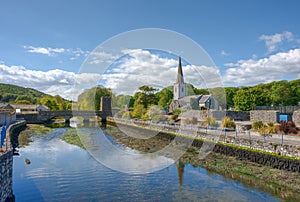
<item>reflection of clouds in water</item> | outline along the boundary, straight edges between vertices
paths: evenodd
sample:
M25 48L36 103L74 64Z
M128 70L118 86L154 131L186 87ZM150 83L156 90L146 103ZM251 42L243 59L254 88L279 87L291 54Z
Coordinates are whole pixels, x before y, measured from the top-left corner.
M142 153L127 147L121 147L120 145L112 144L104 134L101 130L96 130L80 128L77 131L82 142L85 146L91 155L99 162L111 169L126 173L137 174L147 173L159 170L168 166L174 163L174 160L163 156L159 155L159 153Z
M193 175L194 177L199 179L199 183L195 184L190 183L189 186L185 186L180 192L175 192L173 196L181 201L199 201L199 198L202 201L229 201L227 202L236 201L263 201L267 200L265 193L257 191L253 191L256 189L250 189L246 187L241 183L230 180L224 179L220 175L216 174L208 175L207 173L203 173L204 169L202 171L187 169L188 173ZM202 193L200 198L197 192ZM249 198L249 192L252 195ZM189 175L186 172L185 175Z

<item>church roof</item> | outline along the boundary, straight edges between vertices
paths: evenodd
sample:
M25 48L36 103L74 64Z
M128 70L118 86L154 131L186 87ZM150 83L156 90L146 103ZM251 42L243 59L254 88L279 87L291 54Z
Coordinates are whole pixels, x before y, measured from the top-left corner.
M213 95L202 95L201 99L199 101L200 104L204 103L202 104L206 103L206 101Z
M182 70L181 57L179 57L178 66L178 71L177 76L176 83L184 83L183 72Z

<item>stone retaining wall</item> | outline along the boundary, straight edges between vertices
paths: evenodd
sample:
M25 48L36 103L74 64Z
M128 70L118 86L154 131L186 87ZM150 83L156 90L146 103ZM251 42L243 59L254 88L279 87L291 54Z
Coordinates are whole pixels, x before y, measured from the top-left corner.
M294 111L293 115L292 120L295 122L296 126L300 128L300 111Z
M13 197L12 190L12 175L13 157L13 151L11 150L7 152L6 152L1 155L0 156L0 197L0 201L2 202Z
M203 139L216 141L219 143L212 143L213 148L213 152L221 153L225 155L236 156L241 160L245 160L254 162L259 164L271 166L271 167L295 172L300 172L300 145L295 146L293 145L281 145L252 139L231 136L219 135L212 135L201 132L198 132L196 136ZM117 122L120 124L134 128L137 130L141 130L141 133L145 133L154 129L162 132L158 132L157 136L165 138L169 140L173 140L175 136L169 133L163 132L166 131L165 127L157 128L158 127L152 129L148 128L139 128L135 126ZM203 143L203 141L199 139L195 139L192 146L201 147ZM188 136L189 132L188 130L183 130L179 132ZM287 156L299 158L294 160L290 158L285 158L280 156ZM115 125L114 121L108 123ZM259 152L253 150L258 150L262 152ZM279 156L274 154L281 154ZM175 132L173 131L167 131L170 132Z
M264 123L272 122L273 123L278 123L279 121L279 117L280 113L278 111L274 111L270 110L271 111L259 110L254 110L250 111L250 121L254 122L258 121L262 121Z
M13 149L10 140L10 136L15 132L19 130L20 130L26 126L26 121L20 121L15 123L14 123L9 126L6 132L6 136L5 141L1 149L0 158L0 202L7 201L15 201L15 199L12 190L12 178L13 158Z

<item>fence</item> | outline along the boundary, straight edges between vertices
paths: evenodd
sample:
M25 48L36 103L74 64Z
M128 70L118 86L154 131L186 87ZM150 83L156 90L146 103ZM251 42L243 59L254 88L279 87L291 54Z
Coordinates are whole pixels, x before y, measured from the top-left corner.
M6 125L2 126L1 132L0 145L0 149L3 145L6 137L6 131L8 128L10 124L10 123L9 121Z
M299 104L297 107L297 105L295 106L257 106L253 107L253 110L272 110L277 111L282 114L291 114L295 111L299 109L300 109L300 108Z

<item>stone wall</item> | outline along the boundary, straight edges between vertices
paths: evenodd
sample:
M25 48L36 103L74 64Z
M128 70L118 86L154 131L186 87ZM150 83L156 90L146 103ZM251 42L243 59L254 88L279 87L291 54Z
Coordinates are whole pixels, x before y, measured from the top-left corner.
M219 115L220 113L222 118L223 117L225 116L225 113L228 118L229 116L231 120L240 121L249 121L250 119L250 112L248 111L224 111L226 112L222 111L213 111L214 118L215 117L221 116Z
M254 162L260 164L270 166L274 168L286 170L300 173L300 145L275 144L273 143L263 141L263 138L261 141L256 139L246 138L231 136L224 135L221 131L216 133L218 135L212 135L208 129L208 134L201 132L197 132L197 137L202 139L195 139L192 145L197 147L201 147L203 143L203 139L208 140L212 140L217 143L212 143L213 152L221 153L221 154L238 157L241 160L245 160ZM148 124L147 128L139 128L129 123L122 123L118 122L118 124L124 124L129 127L135 128L136 130L140 130L142 134L152 130L159 131L157 135L165 138L170 140L174 139L176 133L180 133L188 136L192 132L189 130L172 131L172 127L158 126L157 124L153 129ZM283 156L295 157L299 159L284 158L274 154L279 154ZM115 125L114 121L108 123ZM173 131L173 134L169 133ZM167 131L168 133L163 132Z
M198 121L205 121L209 115L214 117L218 120L221 120L226 116L230 117L232 120L241 121L249 121L250 119L250 112L246 111L218 111L212 110L208 112L207 110L190 110L185 113L188 113L196 117L197 117Z
M295 123L297 127L300 127L300 110L296 111L294 111L292 119Z
M12 178L13 158L13 149L10 140L10 136L15 132L19 130L20 130L26 126L26 121L19 121L10 125L6 131L6 136L5 141L1 149L0 154L0 202L5 201L15 201L14 194L13 196L12 189Z
M15 112L11 113L10 111L2 111L4 112L0 112L0 125L4 125L9 122L16 120L16 114Z
M6 152L1 155L0 156L0 198L0 202L5 201L8 199L13 198L12 189L12 177L13 151L11 150L7 152Z
M280 113L278 111L274 111L270 110L271 111L259 110L254 110L250 111L250 121L254 122L258 121L262 121L264 123L272 122L273 123L278 123L279 121L279 117Z

